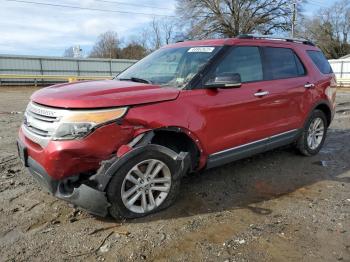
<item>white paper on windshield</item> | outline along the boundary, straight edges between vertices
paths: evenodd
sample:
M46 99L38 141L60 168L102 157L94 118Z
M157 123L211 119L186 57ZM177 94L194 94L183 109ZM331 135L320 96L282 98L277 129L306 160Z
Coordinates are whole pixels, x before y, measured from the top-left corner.
M189 49L188 52L201 52L210 53L216 48L212 47L193 47Z

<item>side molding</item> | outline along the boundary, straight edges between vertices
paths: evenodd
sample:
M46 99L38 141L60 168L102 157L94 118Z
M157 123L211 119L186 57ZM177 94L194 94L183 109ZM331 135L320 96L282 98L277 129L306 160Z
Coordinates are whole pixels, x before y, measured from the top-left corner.
M207 163L207 169L213 168L219 166L241 159L279 147L293 143L298 137L300 133L300 129L295 129L283 133L272 136L259 140L249 143L232 148L217 152L209 155Z

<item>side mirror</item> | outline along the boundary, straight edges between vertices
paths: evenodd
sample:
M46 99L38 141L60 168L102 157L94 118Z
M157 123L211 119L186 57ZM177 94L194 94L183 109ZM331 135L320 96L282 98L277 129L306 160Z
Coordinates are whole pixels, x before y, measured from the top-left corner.
M241 86L241 77L239 73L226 73L216 76L214 79L214 81L210 81L210 79L204 86L208 88L236 88Z

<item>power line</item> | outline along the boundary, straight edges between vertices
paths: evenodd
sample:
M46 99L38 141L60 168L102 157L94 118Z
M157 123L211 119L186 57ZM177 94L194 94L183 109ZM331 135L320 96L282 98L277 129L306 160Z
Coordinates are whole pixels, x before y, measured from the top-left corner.
M140 7L151 8L167 10L172 10L174 9L163 7L159 7L148 5L144 5L128 3L116 1L104 0L95 0L93 1L108 3L121 5L132 6Z
M167 15L150 13L134 12L125 11L113 10L103 9L97 8L93 8L74 6L70 5L60 4L47 3L31 1L21 0L6 0L4 1L11 2L22 3L36 5L46 6L59 7L66 8L83 10L94 11L107 12L111 13L130 14L144 15L151 16L171 17L176 17L173 15Z
M327 7L325 4L314 0L308 0L309 3L315 5L319 6L320 7Z
M320 4L324 4L324 2L316 0L310 0L308 1L314 2Z

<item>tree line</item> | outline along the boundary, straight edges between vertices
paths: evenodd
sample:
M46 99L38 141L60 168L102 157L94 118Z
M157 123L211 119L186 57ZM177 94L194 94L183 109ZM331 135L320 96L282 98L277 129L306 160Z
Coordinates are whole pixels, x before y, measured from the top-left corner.
M100 35L88 56L94 58L140 59L162 46L182 40L188 40L235 37L241 34L269 34L281 36L289 36L293 22L295 26L295 36L313 41L325 54L330 59L336 59L350 53L350 0L338 0L332 6L319 8L317 12L311 15L304 9L307 0L299 2L293 10L293 1L287 0L177 0L176 14L178 18L153 19L146 27L139 32L138 36L125 42L120 39L117 32L109 31ZM65 51L65 56L73 56L72 47ZM293 19L297 13L296 24Z

